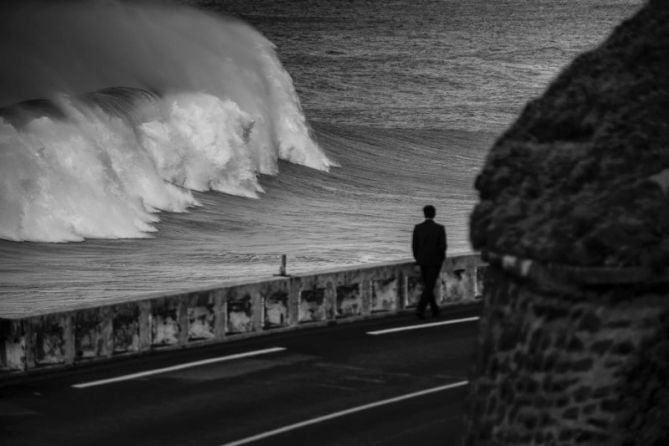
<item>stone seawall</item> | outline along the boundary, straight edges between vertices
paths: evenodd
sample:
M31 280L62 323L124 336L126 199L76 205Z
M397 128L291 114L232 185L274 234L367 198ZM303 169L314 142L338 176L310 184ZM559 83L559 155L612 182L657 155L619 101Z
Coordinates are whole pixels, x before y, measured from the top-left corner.
M50 368L66 367L88 362L144 353L152 351L193 347L259 335L269 335L273 332L395 314L415 306L422 290L418 269L408 260L399 262L360 266L299 275L244 282L229 282L218 287L114 302L93 307L73 308L57 313L34 313L19 317L0 317L0 377ZM476 302L482 294L482 282L486 267L477 254L450 256L445 263L436 291L440 305Z
M640 445L665 444L669 437L669 301L667 295L669 276L652 276L645 269L577 268L542 264L509 256L491 256L484 296L484 305L479 336L479 349L472 380L466 444L474 446L493 445Z

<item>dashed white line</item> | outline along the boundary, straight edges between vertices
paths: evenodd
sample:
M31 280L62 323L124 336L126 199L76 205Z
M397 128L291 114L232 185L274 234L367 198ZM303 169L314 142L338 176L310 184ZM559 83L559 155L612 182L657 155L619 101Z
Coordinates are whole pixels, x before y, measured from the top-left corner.
M111 378L94 381L72 385L72 387L80 389L108 384L122 381L131 380L143 377L175 371L215 363L255 356L282 351L287 350L283 347L274 347L271 348L230 355L221 357L211 358L203 360L180 364L173 366L134 373Z
M388 329L372 331L367 332L368 335L380 335L404 331L421 329L445 325L455 324L476 321L480 319L477 315L476 317L472 317L450 320L443 321L430 323L418 324Z
M380 401L359 406L301 422L286 426L249 437L224 444L221 446L238 446L250 443L290 431L354 413L397 402L426 395L468 385L469 381L461 381L428 389Z

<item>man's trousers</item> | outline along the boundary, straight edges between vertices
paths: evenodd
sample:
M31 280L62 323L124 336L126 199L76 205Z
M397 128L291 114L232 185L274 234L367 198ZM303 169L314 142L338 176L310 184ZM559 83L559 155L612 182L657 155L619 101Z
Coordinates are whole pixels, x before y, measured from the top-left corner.
M416 311L419 316L423 315L428 304L429 304L433 315L435 316L439 314L439 308L435 300L434 289L441 270L441 264L439 265L421 265L420 267L424 288L419 302Z

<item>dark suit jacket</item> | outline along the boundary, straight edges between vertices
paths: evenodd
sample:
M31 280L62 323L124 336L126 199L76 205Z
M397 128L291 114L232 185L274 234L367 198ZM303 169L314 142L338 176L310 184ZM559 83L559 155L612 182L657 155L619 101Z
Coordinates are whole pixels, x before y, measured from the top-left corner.
M412 243L413 256L417 263L422 266L434 266L441 265L445 259L447 246L446 234L444 226L436 223L431 219L427 219L422 223L416 225L413 232Z

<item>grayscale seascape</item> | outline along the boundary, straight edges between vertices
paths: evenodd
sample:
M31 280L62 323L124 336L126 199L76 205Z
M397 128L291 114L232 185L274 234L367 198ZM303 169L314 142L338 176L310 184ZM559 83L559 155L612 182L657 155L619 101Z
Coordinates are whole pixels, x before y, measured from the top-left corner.
M289 273L409 258L411 230L425 204L432 203L448 232L449 253L470 251L467 220L477 198L472 184L492 143L517 116L527 101L541 94L555 75L575 56L603 41L622 19L631 15L643 2L598 0L563 1L327 1L189 1L205 13L182 14L179 9L130 3L128 9L108 2L102 12L87 4L54 3L48 8L24 8L17 16L1 18L17 27L3 26L0 48L6 58L0 78L0 107L5 107L0 133L0 315L15 315L34 308L50 309L120 297L209 286L227 279L269 276L277 272L280 255L287 254ZM47 97L67 112L65 121L52 115L21 120L6 109L15 103ZM247 26L224 17L239 17Z

